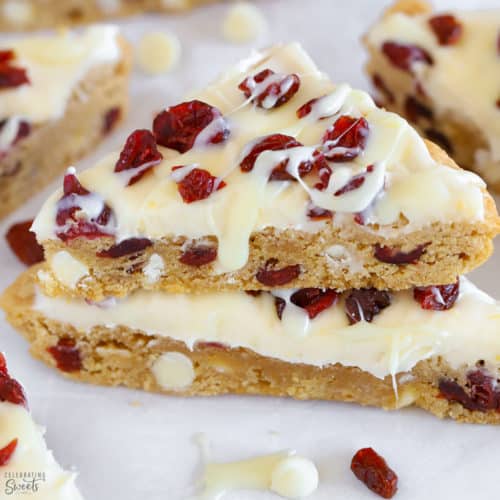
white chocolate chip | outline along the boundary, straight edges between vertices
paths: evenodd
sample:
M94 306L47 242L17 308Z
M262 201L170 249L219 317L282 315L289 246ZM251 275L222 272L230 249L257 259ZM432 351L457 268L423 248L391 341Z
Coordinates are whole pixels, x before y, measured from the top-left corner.
M4 3L2 11L4 17L13 24L18 26L22 26L28 24L31 19L33 15L31 6L29 2L22 0L9 0Z
M181 46L179 40L173 33L152 32L143 36L139 43L136 51L137 55L136 59L141 69L148 74L155 75L167 72L173 68L177 63L180 57L181 51Z
M298 456L290 456L282 460L274 467L271 477L271 490L285 498L294 499L304 498L310 495L317 489L319 478L317 469L314 463L310 460L306 458Z
M181 390L191 385L195 378L195 372L191 360L186 356L179 352L168 352L161 355L154 363L152 367L152 371L158 384L165 390Z
M67 251L60 251L52 257L50 264L52 271L59 282L70 288L75 288L79 281L84 277L88 275L89 271L87 267L83 263L76 259Z
M151 284L155 283L159 280L164 269L164 262L161 256L155 253L151 255L149 260L143 270L147 283Z
M239 2L229 8L223 22L222 32L225 39L232 43L244 43L252 41L256 39L266 31L267 27L267 21L262 12L258 7L248 2Z

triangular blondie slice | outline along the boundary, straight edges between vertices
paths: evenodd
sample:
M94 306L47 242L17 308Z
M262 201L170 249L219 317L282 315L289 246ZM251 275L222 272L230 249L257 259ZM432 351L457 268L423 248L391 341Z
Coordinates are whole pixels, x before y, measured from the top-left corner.
M281 287L324 287L339 290L368 287L397 289L454 282L457 276L483 263L492 252L491 238L499 231L499 220L494 204L477 175L459 169L435 144L425 143L403 118L377 107L368 95L345 84L333 85L297 44L277 46L251 55L191 100L167 108L156 116L151 130L136 130L129 136L121 152L109 154L94 167L78 175L70 168L64 179L64 187L46 201L32 228L45 248L48 264L38 277L48 293L82 296L98 301L110 296L123 296L139 288L185 292L203 290L254 290Z
M391 409L415 404L441 417L448 416L465 422L500 423L500 392L497 385L500 363L500 305L464 278L448 286L421 287L405 291L353 290L342 293L316 288L247 293L242 291L177 294L154 291L136 291L128 297L95 303L80 298L48 297L35 284L36 267L25 272L5 293L1 301L8 320L30 341L32 354L73 379L98 384L115 385L180 395L215 395L227 393L287 396L299 399L319 399L348 401Z

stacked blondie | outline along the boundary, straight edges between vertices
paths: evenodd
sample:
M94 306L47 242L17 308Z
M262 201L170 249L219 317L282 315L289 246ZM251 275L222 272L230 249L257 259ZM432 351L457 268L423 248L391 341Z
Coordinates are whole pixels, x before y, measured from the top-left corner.
M391 409L415 404L441 416L476 422L500 422L500 393L496 388L500 356L500 306L461 276L484 262L492 252L492 239L500 230L500 219L482 181L476 175L459 169L439 147L423 140L403 118L377 107L369 95L346 84L332 84L297 44L276 46L245 59L200 93L159 113L150 128L132 131L120 152L109 154L94 167L78 175L68 168L62 186L43 206L32 227L44 249L47 261L27 271L6 292L1 302L9 320L30 340L33 354L76 380L183 395L258 394L349 401Z

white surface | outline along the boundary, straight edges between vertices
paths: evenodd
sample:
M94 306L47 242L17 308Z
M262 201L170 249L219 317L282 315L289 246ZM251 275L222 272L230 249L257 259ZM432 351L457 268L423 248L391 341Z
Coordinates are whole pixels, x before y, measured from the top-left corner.
M0 327L0 350L6 350L12 372L24 382L36 420L48 426L47 440L63 466L76 465L80 472L78 483L87 500L180 500L186 498L199 474L199 451L191 439L195 433L205 432L214 445L213 459L226 461L291 448L313 460L319 467L320 487L311 498L316 500L351 499L376 499L349 471L351 456L361 447L372 446L384 455L400 477L399 499L468 499L476 495L488 499L498 497L498 464L500 460L499 428L456 424L450 420L442 422L422 411L406 410L392 413L350 405L257 398L225 397L214 399L170 398L125 390L90 387L69 382L28 356L26 343L2 320ZM226 6L217 5L173 18L158 16L121 22L129 38L137 41L146 31L166 29L176 32L183 45L183 56L177 69L168 75L152 78L135 73L132 89L133 113L126 124L104 143L94 156L81 163L80 167L88 166L101 154L122 145L125 137L132 129L150 125L154 112L178 101L187 90L202 86L228 65L248 53L250 46L231 46L222 40L220 26ZM321 67L335 79L367 87L360 68L364 57L358 38L387 2L375 0L263 0L258 2L270 20L271 32L257 42L256 46L294 39L301 41ZM500 298L500 285L496 284L495 270L500 268L500 258L498 254L472 276L477 283ZM1 287L10 283L23 268L3 244L0 249ZM49 189L0 225L0 233L4 234L11 222L33 216ZM499 0L442 0L438 6L494 7ZM273 499L273 494L235 493L227 496L228 500Z

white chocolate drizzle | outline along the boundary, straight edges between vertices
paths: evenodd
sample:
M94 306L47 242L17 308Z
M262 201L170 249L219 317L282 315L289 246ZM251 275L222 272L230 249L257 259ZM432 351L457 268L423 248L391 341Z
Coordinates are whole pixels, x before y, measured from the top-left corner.
M203 492L191 500L220 500L228 493L243 490L249 490L272 491L279 494L283 498L293 499L300 498L305 498L314 492L318 485L318 472L315 465L311 460L297 455L295 451L284 451L255 457L239 461L222 463L213 462L208 460L208 453L207 449L202 449L202 457L204 461Z

